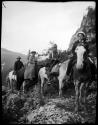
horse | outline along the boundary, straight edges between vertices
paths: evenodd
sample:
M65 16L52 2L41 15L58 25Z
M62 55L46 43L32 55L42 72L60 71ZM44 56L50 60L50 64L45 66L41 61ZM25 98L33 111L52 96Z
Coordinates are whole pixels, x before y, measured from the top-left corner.
M45 67L43 67L39 69L38 76L38 80L41 86L41 95L44 96L43 92L43 88L46 81L47 81L48 84L50 84L47 72L47 68Z
M14 70L10 71L6 78L6 82L8 83L8 88L12 90L13 91L16 87L17 77L14 73Z
M17 74L17 89L20 90L21 90L21 87L23 87L24 77L25 67L22 67L21 69L17 71L16 76Z
M84 108L85 112L86 111L86 107L85 106L86 102L86 98L87 88L89 84L89 82L90 82L93 80L92 73L94 76L95 72L96 66L93 65L93 69L91 66L91 63L88 57L86 56L84 56L86 52L86 50L84 46L82 45L78 45L75 50L76 56L76 58L77 56L76 61L72 68L72 77L74 82L75 90L75 94L76 92L75 97L75 112L78 112L79 110L79 106ZM83 104L84 102L84 106Z
M49 71L48 67L44 67L40 68L39 72L38 73L38 77L41 87L41 91L42 97L44 95L43 92L43 88L45 83L47 82L47 84L51 84L55 81L58 80L59 72L59 68L61 64L62 63L57 63L59 64L54 65L51 70L51 74Z
M63 80L66 80L66 74L69 61L69 59L60 64L59 71L58 82L59 80L59 97L63 96L62 95L62 88L64 87L64 83L65 81Z

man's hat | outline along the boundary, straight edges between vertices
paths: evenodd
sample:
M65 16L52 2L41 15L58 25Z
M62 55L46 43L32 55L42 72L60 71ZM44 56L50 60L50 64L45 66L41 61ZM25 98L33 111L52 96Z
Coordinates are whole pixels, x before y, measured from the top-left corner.
M83 34L84 38L86 35L83 31L79 31L77 34L77 35L82 34Z
M54 48L57 47L57 44L54 44L53 46Z
M21 59L21 57L19 56L15 59Z
M36 54L36 51L32 51L29 53Z

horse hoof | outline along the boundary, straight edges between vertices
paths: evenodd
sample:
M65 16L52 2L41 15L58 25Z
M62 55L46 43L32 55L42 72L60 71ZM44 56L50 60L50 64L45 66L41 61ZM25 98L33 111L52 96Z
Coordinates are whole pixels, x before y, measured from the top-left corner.
M75 108L74 112L77 113L78 113L78 108Z
M73 112L76 114L78 114L78 111L76 110Z

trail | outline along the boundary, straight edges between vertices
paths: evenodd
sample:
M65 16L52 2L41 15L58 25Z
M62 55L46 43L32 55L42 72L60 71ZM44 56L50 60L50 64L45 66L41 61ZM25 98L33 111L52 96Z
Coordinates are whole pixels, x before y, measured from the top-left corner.
M6 122L9 118L10 119L9 123L14 124L36 124L61 124L68 123L66 124L81 123L95 123L96 121L96 99L97 93L96 91L89 93L88 92L87 99L87 105L86 103L87 110L86 112L82 109L77 113L74 112L75 104L75 92L73 88L71 89L67 89L66 92L64 92L62 97L59 97L57 93L56 94L44 95L46 96L42 99L44 100L40 100L40 93L38 88L36 85L36 87L27 93L25 94L20 93L20 95L17 91L13 93L9 92L8 92L2 96L3 104L3 113L4 111L3 117L8 119L6 119Z

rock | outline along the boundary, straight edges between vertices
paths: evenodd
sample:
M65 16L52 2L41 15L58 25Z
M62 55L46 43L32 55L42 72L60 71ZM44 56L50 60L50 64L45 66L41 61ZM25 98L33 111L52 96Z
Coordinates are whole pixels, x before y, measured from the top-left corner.
M29 114L27 116L28 123L36 124L40 123L38 124L45 124L43 123L50 124L55 124L59 123L57 124L70 123L79 123L77 122L83 123L84 121L84 119L79 115L73 113L69 111L69 112L63 109L61 109L57 107L56 107L55 103L52 103L48 102L48 104L45 104L44 107L40 107L39 109L34 110Z
M89 49L91 53L92 51L93 56L97 56L96 53L96 30L95 29L96 25L96 21L95 23L96 19L96 15L95 17L96 9L96 8L93 9L92 7L88 7L88 12L83 18L80 26L77 30L76 32L72 37L70 41L69 47L68 50L69 51L73 50L72 49L73 44L74 44L77 39L77 33L80 31L84 31L86 33L87 37L87 41L89 44Z

